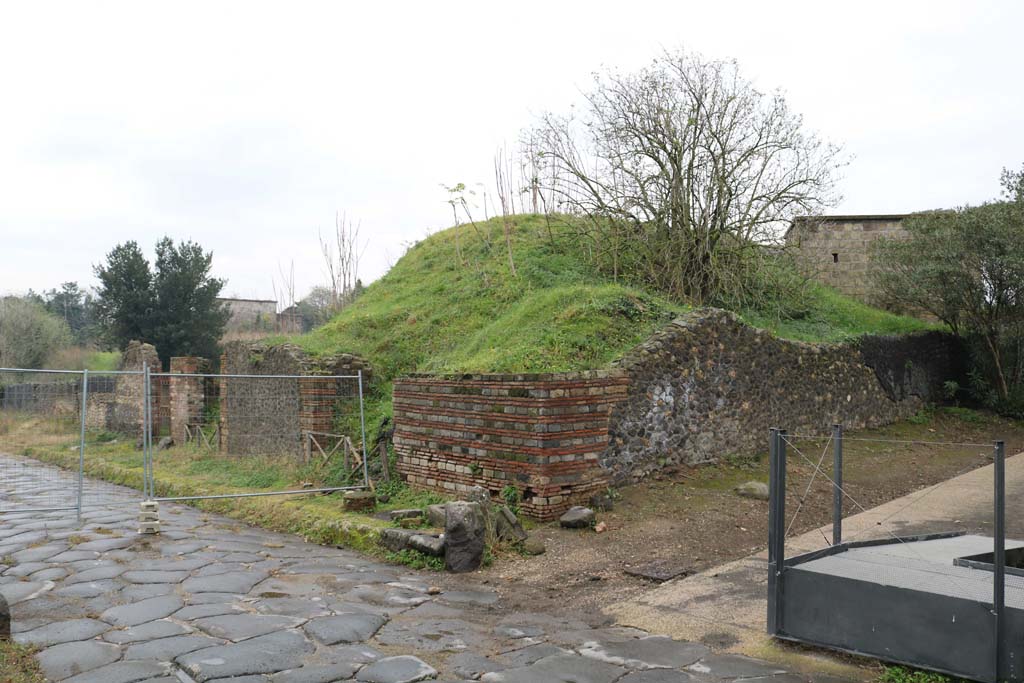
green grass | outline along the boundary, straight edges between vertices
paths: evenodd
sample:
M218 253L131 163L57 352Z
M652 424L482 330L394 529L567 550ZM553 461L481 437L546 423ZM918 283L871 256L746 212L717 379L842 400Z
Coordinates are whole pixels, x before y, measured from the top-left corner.
M690 307L651 291L615 281L594 269L585 245L576 238L567 219L524 214L514 217L513 248L517 274L511 274L499 219L441 231L414 245L386 274L330 322L309 334L288 338L315 356L351 351L369 359L374 369L374 380L366 399L367 424L371 435L391 413L391 381L408 372L541 372L598 369L605 367ZM897 333L929 329L929 324L862 305L822 286L813 286L808 313L799 320L776 321L751 311L743 315L747 323L772 330L777 336L807 341L841 341L867 333ZM456 231L463 257L460 263L456 249Z
M868 334L903 334L943 328L939 325L914 318L898 315L872 307L845 296L833 289L817 284L811 284L810 307L805 315L797 319L775 320L754 312L744 312L741 317L750 325L770 330L779 337L810 342L839 342L846 341Z
M963 679L946 676L942 674L900 666L892 665L890 666L885 666L883 673L877 679L878 683L968 683Z
M120 353L117 351L95 351L90 353L86 356L85 367L91 371L112 371L117 369L120 362Z
M36 648L8 641L0 641L0 683L44 683L45 679L38 662L35 657Z

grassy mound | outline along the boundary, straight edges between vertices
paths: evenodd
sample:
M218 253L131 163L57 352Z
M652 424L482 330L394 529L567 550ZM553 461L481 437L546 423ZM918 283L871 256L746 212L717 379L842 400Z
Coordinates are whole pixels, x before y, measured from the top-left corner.
M377 381L369 405L372 420L387 414L390 406L390 380L406 372L533 372L582 370L604 367L688 308L659 294L615 281L595 269L584 245L564 220L535 215L516 216L512 240L516 274L512 275L499 219L443 230L412 246L386 275L369 286L359 298L324 327L291 340L315 355L347 351L359 353L373 362ZM896 333L925 329L926 323L868 307L824 287L814 287L807 313L798 320L776 321L752 312L740 312L747 321L784 337L812 341L838 341L867 333Z

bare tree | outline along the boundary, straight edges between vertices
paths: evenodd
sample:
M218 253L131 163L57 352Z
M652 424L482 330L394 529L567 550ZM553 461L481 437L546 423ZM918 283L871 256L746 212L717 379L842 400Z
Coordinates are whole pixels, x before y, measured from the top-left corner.
M332 306L336 311L348 303L353 297L357 289L359 265L368 242L360 243L360 223L354 223L343 214L336 214L334 234L326 239L320 233L319 240L332 299Z
M736 62L711 60L681 50L665 53L639 72L624 74L612 71L596 75L580 116L546 113L524 137L542 167L536 176L568 211L590 217L584 232L590 238L597 258L617 277L628 254L631 269L642 268L642 277L672 294L699 303L727 298L745 300L756 296L756 284L772 252L763 246L778 242L782 227L796 214L817 212L835 201L836 170L843 164L840 149L804 129L801 117L790 110L781 92L762 93L740 75Z
M514 260L511 239L513 226L512 217L515 213L514 200L514 190L511 171L511 162L506 150L502 148L495 153L494 162L496 193L498 197L502 216L503 231L506 245L510 271L513 277L517 276Z

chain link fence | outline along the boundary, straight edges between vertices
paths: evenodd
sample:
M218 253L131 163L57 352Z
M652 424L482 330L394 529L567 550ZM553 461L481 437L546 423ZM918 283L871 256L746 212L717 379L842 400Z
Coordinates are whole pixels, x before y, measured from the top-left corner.
M83 507L157 501L332 492L369 487L362 375L326 376L157 373L143 370L108 372L0 369L0 513L29 513L41 511L73 511L80 515ZM138 491L104 483L112 478Z

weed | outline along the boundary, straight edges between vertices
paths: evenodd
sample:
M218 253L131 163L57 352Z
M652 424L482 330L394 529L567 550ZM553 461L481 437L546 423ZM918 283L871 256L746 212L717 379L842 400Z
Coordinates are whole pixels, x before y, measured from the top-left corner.
M934 417L935 409L931 406L925 406L912 416L908 417L906 421L915 425L926 425L931 423Z
M501 496L505 503L512 512L518 516L520 507L521 495L517 487L510 485L506 485L501 491Z
M75 546L86 542L89 540L88 537L76 534L73 534L67 538L67 541L70 546Z
M937 673L914 669L901 666L886 666L883 672L877 679L878 683L966 683L963 679L953 678Z
M45 679L35 655L37 648L20 644L10 640L6 641L0 641L0 679L5 683L44 683Z
M384 555L384 559L395 564L402 564L417 570L425 569L437 571L442 571L444 568L444 559L440 557L429 556L414 550L408 549L404 549L398 552L389 552Z
M947 406L942 409L944 413L956 417L965 422L975 424L983 424L989 422L989 418L978 411L968 408L956 406Z

